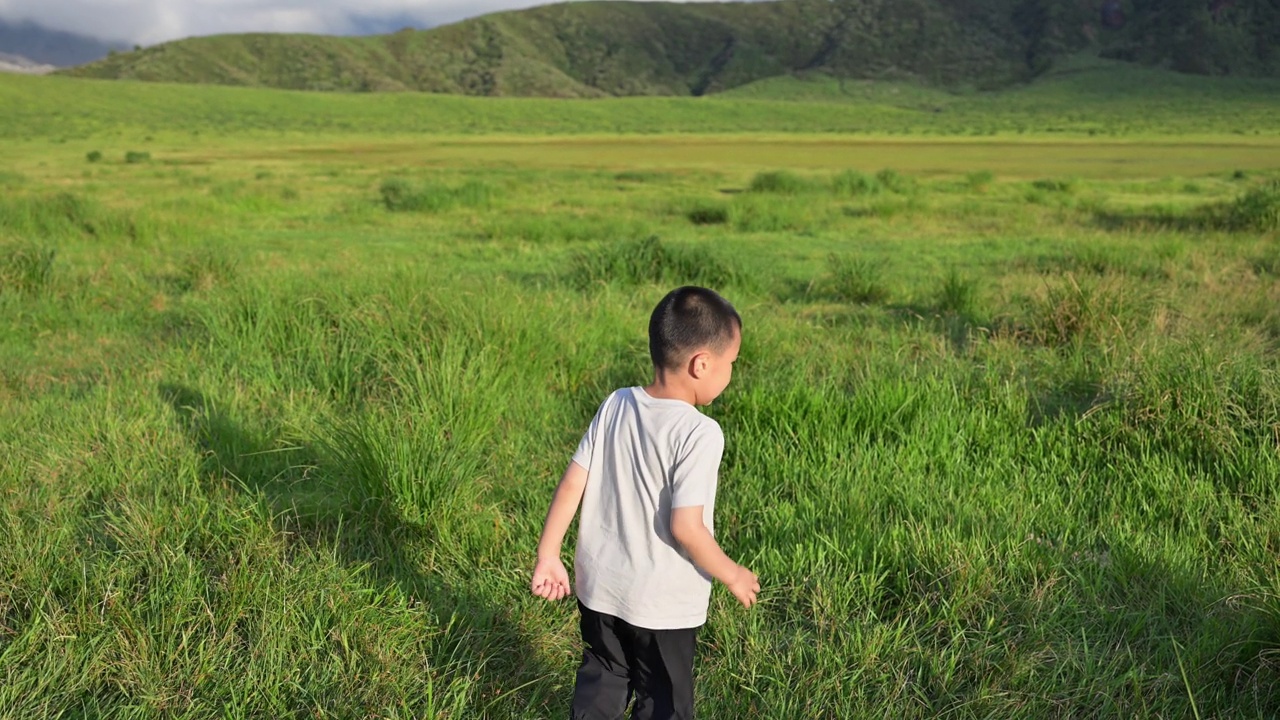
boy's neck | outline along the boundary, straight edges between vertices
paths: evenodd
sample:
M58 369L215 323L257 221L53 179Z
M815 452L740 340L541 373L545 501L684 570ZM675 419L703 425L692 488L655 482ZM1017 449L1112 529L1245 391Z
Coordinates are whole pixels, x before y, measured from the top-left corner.
M692 405L696 405L696 394L693 389L682 384L661 369L655 371L653 381L642 389L651 397L659 399L669 399L682 401Z

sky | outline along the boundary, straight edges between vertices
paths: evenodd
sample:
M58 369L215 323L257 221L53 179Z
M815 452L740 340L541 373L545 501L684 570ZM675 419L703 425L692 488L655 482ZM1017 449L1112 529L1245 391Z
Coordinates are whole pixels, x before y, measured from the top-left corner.
M546 4L547 0L0 0L0 19L13 22L32 21L51 29L78 33L102 39L146 45L197 35L249 32L298 32L332 34L387 33L406 26L425 27L443 24L491 12ZM698 3L706 0L674 0Z

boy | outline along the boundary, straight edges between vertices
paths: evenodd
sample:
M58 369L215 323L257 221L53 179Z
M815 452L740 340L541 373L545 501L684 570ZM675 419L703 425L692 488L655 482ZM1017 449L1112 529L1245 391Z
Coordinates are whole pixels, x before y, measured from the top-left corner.
M567 572L560 558L562 539L581 503L575 570L584 653L577 675L572 708L573 720L620 719L634 696L633 718L693 718L693 661L697 629L705 623L712 578L720 580L746 608L755 604L759 586L756 575L727 557L712 535L715 493L724 440L718 424L695 408L712 402L728 385L741 342L741 317L723 297L703 287L681 287L664 297L650 316L649 339L654 375L651 385L617 390L601 405L556 490L543 529L530 590L539 597L557 601L571 594Z

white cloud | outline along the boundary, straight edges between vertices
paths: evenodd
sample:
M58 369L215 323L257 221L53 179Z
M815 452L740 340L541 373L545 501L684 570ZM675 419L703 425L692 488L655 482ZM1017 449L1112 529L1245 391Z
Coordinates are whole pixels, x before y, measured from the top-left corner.
M74 32L101 38L148 45L189 36L225 33L264 32L350 33L357 29L360 21L385 17L399 23L415 22L418 26L437 25L500 10L522 8L545 4L545 0L0 0L0 19L12 21L34 21L52 29ZM707 0L676 0L696 3Z

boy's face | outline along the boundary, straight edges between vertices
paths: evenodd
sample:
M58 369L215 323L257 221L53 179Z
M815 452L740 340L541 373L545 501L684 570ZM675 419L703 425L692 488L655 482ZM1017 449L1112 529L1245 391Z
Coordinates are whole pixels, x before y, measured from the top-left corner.
M719 353L711 349L706 350L695 358L695 368L697 405L709 405L721 394L731 381L733 366L739 354L741 343L741 332L737 329L730 343Z

